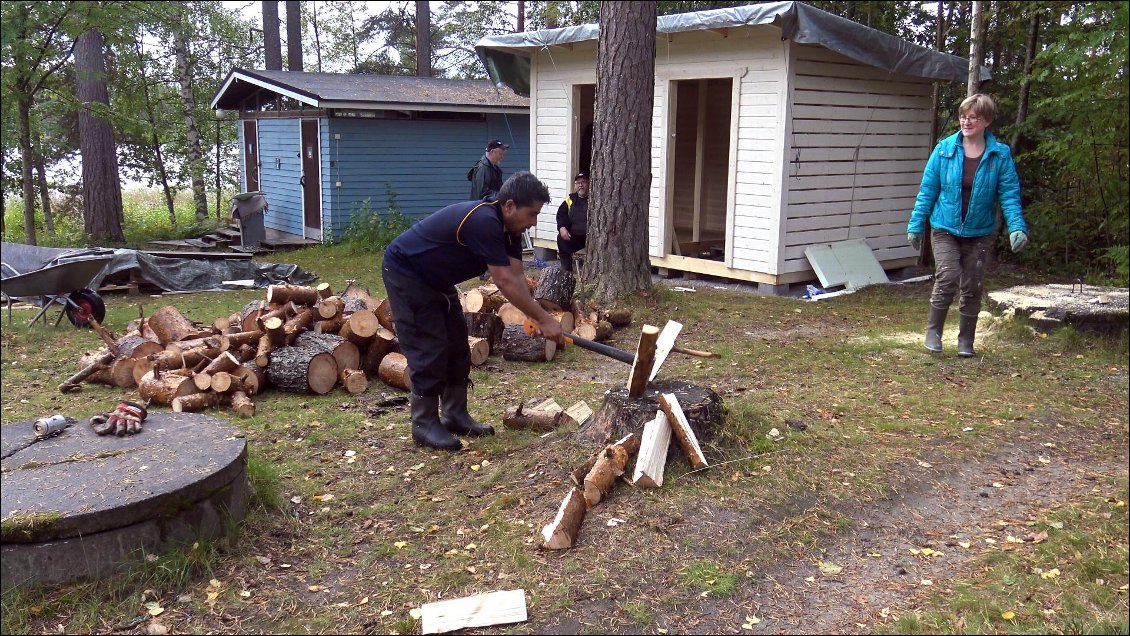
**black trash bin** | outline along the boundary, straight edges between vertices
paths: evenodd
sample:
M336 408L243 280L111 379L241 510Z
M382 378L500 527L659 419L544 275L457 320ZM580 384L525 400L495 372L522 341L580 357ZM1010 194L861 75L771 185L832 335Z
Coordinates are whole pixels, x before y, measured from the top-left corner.
M260 191L242 193L235 196L232 201L232 216L239 222L241 237L241 246L245 248L258 248L265 238L264 215L268 208L268 204L266 199Z

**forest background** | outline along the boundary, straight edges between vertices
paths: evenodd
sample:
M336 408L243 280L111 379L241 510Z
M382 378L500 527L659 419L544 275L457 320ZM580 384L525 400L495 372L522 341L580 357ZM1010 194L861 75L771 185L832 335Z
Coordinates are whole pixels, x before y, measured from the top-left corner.
M262 3L216 2L155 3L102 0L93 2L3 2L2 9L3 92L1 97L3 240L44 245L125 245L158 238L189 235L220 223L238 186L238 147L236 114L211 111L208 104L230 68L264 68ZM977 88L996 97L1001 112L992 130L1012 147L1022 180L1025 211L1032 229L1033 250L1000 258L1052 274L1126 286L1130 277L1130 173L1127 60L1130 4L1114 2L814 1L808 4L924 46L984 62L994 79ZM437 77L483 79L486 71L474 53L474 44L485 35L598 22L600 2L549 1L515 2L279 2L282 40L287 41L284 4L300 11L303 71L417 75L417 12L429 24L427 73ZM968 88L953 82L937 83L938 135L956 130L956 107ZM757 3L753 2L657 2L659 15ZM122 182L141 184L143 189L122 194Z

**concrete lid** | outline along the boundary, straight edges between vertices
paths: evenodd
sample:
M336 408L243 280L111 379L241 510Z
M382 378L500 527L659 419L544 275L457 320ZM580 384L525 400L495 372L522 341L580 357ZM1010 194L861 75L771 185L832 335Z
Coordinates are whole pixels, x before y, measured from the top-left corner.
M141 433L129 437L97 436L85 418L56 436L22 447L35 438L31 421L0 425L0 448L2 452L0 483L3 491L0 510L4 525L3 543L33 543L95 533L167 515L171 515L228 485L246 464L246 443L239 428L224 420L207 415L150 411Z

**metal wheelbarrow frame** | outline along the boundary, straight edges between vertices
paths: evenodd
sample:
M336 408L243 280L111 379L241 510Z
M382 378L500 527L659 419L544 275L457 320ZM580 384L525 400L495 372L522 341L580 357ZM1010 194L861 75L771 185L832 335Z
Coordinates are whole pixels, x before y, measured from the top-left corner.
M42 317L47 325L46 312L56 304L63 306L55 322L56 327L65 312L76 327L87 326L93 304L101 304L101 297L94 291L86 288L90 281L113 259L113 255L81 259L59 263L30 272L20 273L6 263L1 264L5 272L14 274L0 281L0 292L8 309L8 324L12 323L12 298L37 296L42 299L43 305L39 312L28 322L28 328ZM84 303L80 304L72 296Z

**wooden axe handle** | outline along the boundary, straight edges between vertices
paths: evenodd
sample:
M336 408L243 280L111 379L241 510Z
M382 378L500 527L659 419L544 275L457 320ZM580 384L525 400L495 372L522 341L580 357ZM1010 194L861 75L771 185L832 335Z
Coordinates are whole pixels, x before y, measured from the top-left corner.
M674 346L671 351L697 357L717 359L721 358L721 355L717 353L692 349L685 348Z

